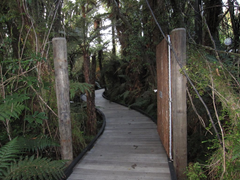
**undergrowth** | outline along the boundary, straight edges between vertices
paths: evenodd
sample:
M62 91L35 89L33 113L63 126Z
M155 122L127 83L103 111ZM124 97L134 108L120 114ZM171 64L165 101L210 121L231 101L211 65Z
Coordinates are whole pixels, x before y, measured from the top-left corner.
M59 160L51 160L50 158L42 157L37 157L33 155L29 156L28 157L27 152L34 150L42 149L46 149L46 147L58 145L52 141L47 138L38 138L32 139L26 138L20 137L22 138L16 138L7 143L7 144L0 148L0 179L6 180L17 179L59 179L65 176L63 171L65 167L65 161Z
M72 133L73 151L73 156L76 157L81 153L83 149L87 147L88 144L92 141L95 136L91 136L87 135L86 131L86 122L87 116L86 107L86 103L83 101L79 101L81 102L75 102L72 104L71 105L71 111L72 129ZM103 121L101 116L97 114L97 131L99 131L101 129ZM77 99L81 99L79 98L74 98Z
M210 53L200 49L195 51L189 49L189 55L187 70L191 78L194 82L201 96L204 98L207 105L211 111L211 115L214 120L214 125L216 126L220 139L218 139L212 128L213 126L205 115L204 110L202 113L202 104L190 103L190 99L194 102L198 102L198 99L189 86L189 109L193 109L193 105L198 112L198 116L194 115L190 116L188 114L188 143L188 148L192 154L187 172L188 179L240 179L240 170L239 166L240 160L240 150L239 146L240 136L240 126L239 119L240 121L239 87L239 70L233 59L230 55L222 54L218 57L213 53ZM202 147L202 151L195 151L195 156L193 151L191 151L197 147Z

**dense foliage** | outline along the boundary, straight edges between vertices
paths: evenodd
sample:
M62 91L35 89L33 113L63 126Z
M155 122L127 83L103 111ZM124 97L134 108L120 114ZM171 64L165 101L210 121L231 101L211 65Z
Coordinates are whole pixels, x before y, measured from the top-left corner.
M156 118L156 95L153 90L157 87L155 57L156 46L163 38L158 26L160 26L164 34L168 34L175 28L184 27L187 31L187 62L186 71L209 109L220 138L219 140L213 130L213 125L210 121L202 104L190 85L188 85L188 155L189 166L186 172L189 179L239 179L240 174L239 170L240 150L238 143L240 139L239 108L239 80L240 76L239 45L240 26L239 15L239 3L235 0L229 0L225 2L218 0L148 0L151 8L157 19L158 25L154 20L147 5L145 0L74 0L41 0L37 1L27 0L1 0L0 5L0 131L0 157L7 147L13 144L14 157L7 161L5 165L0 164L0 176L3 177L8 171L12 162L13 167L32 162L34 166L43 161L55 163L58 167L63 162L54 160L61 159L58 143L59 139L57 110L54 80L53 58L51 41L53 37L61 36L66 38L68 43L68 51L70 86L70 99L75 102L72 106L72 133L75 157L86 145L92 136L96 134L97 128L94 99L94 87L106 87L106 94L113 100L143 109L149 114ZM19 150L14 144L22 138L28 138L40 149L34 150L29 148ZM86 93L88 100L86 104L80 100L81 93ZM62 176L61 172L52 172L52 178ZM46 140L45 143L49 145L38 144L39 139ZM18 152L24 153L28 152L28 156L19 156ZM112 23L108 25L103 25L106 20ZM100 7L106 9L103 13L99 11ZM42 170L44 177L47 173ZM104 30L109 29L106 35Z

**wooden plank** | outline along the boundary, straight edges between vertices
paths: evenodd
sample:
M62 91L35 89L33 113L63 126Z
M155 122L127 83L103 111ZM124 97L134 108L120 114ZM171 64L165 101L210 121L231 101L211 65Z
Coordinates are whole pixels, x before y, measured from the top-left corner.
M157 111L158 109L157 116L158 132L162 143L169 157L169 97L168 76L168 45L165 39L157 46L156 53L157 73L157 79L158 83L157 87L158 91L157 98Z
M172 63L171 62L172 70L172 107L173 141L173 155L174 165L176 172L177 178L181 180L182 179L186 179L186 175L184 173L186 169L187 163L187 118L186 95L186 77L181 73L181 69L172 51L171 55ZM186 30L183 28L172 30L171 35L171 39L173 47L182 66L186 66Z
M154 146L154 145L146 147L140 145L125 145L123 144L119 145L115 145L111 144L111 147L113 147L112 154L113 152L119 154L120 154L125 151L127 151L131 154L133 153L138 154L142 154L146 153L147 150L150 154L163 154L166 152L161 149L163 148L156 149ZM104 144L98 146L99 150L103 151L107 151L110 149ZM156 163L158 162L154 161L152 162ZM137 142L133 142L133 144L134 144ZM164 163L165 164L167 165L168 164ZM129 142L129 139L128 140Z
M140 179L145 180L169 180L171 179L167 156L158 136L156 125L146 117L132 110L126 109L117 110L116 117L112 116L112 108L110 108L111 113L107 114L109 104L113 105L116 109L120 105L104 100L99 95L104 91L99 89L96 93L96 102L97 106L105 106L100 110L105 114L107 123L105 132L103 134L93 147L76 166L68 180L95 180L93 179L102 180L118 180L123 179L132 180L136 180ZM137 113L139 118L134 118Z
M69 180L85 180L89 179L94 180L125 180L123 179L130 180L169 180L169 174L167 173L155 173L139 172L135 172L133 168L131 167L128 169L130 170L122 171L105 170L79 169L78 173L73 173ZM99 175L96 177L95 173ZM148 175L152 174L151 175L151 176Z
M95 164L97 163L91 164L87 164L83 169L89 169L96 170L94 169L101 170L110 171L114 170L116 172L126 171L133 170L136 172L153 173L165 173L166 170L168 170L168 167L159 168L154 166L149 167L145 167L145 164L144 164L140 166L139 163L134 163L133 161L133 163L117 165L109 164L105 165L101 164ZM81 169L77 167L76 169ZM136 166L133 166L134 165Z

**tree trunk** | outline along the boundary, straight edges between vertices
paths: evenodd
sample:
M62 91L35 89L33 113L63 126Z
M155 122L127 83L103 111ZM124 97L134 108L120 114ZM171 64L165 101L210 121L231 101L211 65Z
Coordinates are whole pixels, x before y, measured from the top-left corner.
M103 51L101 50L99 51L98 52L98 58L99 66L101 74L101 76L100 83L102 87L105 87L106 84L104 74L102 73L103 69L102 63L103 59Z
M92 72L91 75L91 79L90 76L90 69L89 71L90 64L90 60L88 55L85 51L84 56L84 72L85 82L89 84L91 84L94 86L91 88L91 92L87 91L86 93L87 101L87 118L88 116L87 123L87 134L90 135L95 135L96 133L96 120L95 103L95 91L94 93L95 87L94 89L95 81L95 73ZM96 72L96 58L95 56L92 60L92 71ZM95 65L95 69L94 67Z
M112 53L115 57L116 55L116 46L115 37L116 39L115 34L115 30L114 19L110 20L112 21L112 47L113 45L112 49Z
M95 87L95 72L96 70L93 72L91 72L92 76L90 76L90 63L89 54L87 49L86 36L87 38L85 27L86 29L85 21L84 24L84 28L83 26L84 32L84 43L83 47L84 65L84 72L85 82L89 84L92 84L93 82L93 87L91 88L91 92L86 91L87 103L87 117L88 115L87 124L87 134L90 135L95 135L96 133L96 120L95 101L95 91L94 93ZM82 12L83 19L84 18L86 18L86 13L85 6L83 5L81 6ZM96 59L93 59L94 63L93 61L92 70L96 69ZM95 68L94 67L95 65Z
M117 14L116 15L116 20L117 22L121 20L122 20L123 24L122 22L121 25L116 26L117 34L119 38L119 41L121 45L121 53L123 56L127 56L127 51L128 43L129 33L126 33L127 29L131 26L124 15L120 12L120 9L119 0L116 0L116 4L114 1L113 4L114 10Z
M207 46L213 46L210 36L212 36L216 43L217 42L219 41L218 26L219 28L219 16L222 12L222 0L214 0L208 1L210 0L204 0L205 6L204 13L205 19L206 17L206 22L211 34L205 29L204 36L204 40L203 44Z
M102 72L103 68L102 66L103 56L103 51L102 49L98 51L98 61L101 75L100 73L100 84L104 86L105 86L105 81L104 76ZM101 19L97 19L96 21L95 19L94 25L95 31L98 31L98 42L100 45L102 41L101 40L100 31L99 31ZM95 68L94 75L96 70ZM95 82L96 81L92 82L95 83ZM97 57L92 57L95 58Z
M12 21L13 22L8 21L6 22L7 24L8 31L9 31L11 36L10 36L12 40L11 42L12 44L13 55L13 59L19 59L18 53L19 51L18 40L19 42L19 32L18 28L17 28L15 23Z
M233 46L234 44L234 49L237 49L239 46L239 15L237 18L234 14L234 3L230 0L228 0L228 3L230 15L232 27L234 36L233 43L234 43Z
M173 17L174 21L175 25L174 23L174 28L180 28L184 27L184 20L182 12L184 12L185 2L187 0L171 0L171 3L173 11Z
M197 44L202 44L202 20L201 13L202 1L200 0L195 0L195 31L196 33L195 40Z
M55 8L57 8L57 12L56 17L54 21L53 29L55 34L55 36L59 36L60 35L59 31L60 31L62 27L61 24L61 17L62 5L62 1L58 0L55 0Z
M91 92L91 96L89 100L91 105L91 107L89 113L91 113L91 122L89 121L91 124L89 126L90 130L90 134L92 135L96 135L97 131L96 132L97 124L97 119L95 111L95 89L96 73L96 55L93 55L92 58L91 73L91 77L90 81L92 82L90 82L92 85Z

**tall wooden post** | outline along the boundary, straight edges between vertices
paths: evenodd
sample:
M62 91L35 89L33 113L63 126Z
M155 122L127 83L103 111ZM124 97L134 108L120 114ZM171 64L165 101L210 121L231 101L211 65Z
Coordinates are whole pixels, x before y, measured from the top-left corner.
M71 127L70 112L69 87L68 68L67 55L67 51L66 40L67 39L63 38L58 37L60 38L53 38L53 52L54 58L55 80L56 87L57 103L58 107L59 129L60 137L61 151L62 159L67 160L73 160L72 143Z
M177 177L178 180L186 179L186 175L184 173L186 169L187 165L187 115L186 110L187 112L186 101L186 85L187 81L185 76L181 73L181 69L173 52L171 54L171 64L172 70L171 74L172 78L172 122L173 128L172 126L173 138L173 161ZM186 66L186 30L183 28L179 28L174 30L170 33L171 37L171 40L173 48L176 53L178 60L182 66Z

